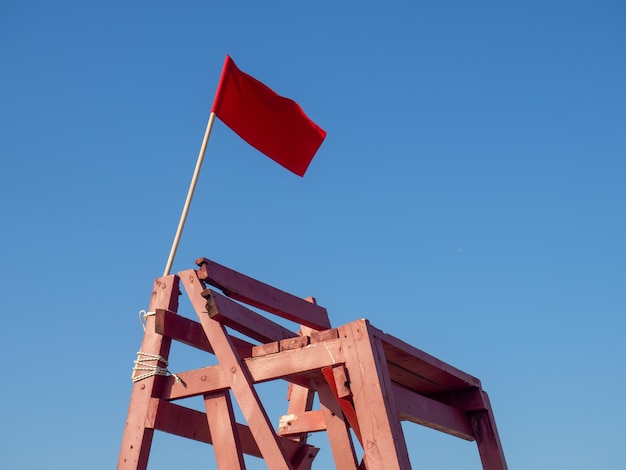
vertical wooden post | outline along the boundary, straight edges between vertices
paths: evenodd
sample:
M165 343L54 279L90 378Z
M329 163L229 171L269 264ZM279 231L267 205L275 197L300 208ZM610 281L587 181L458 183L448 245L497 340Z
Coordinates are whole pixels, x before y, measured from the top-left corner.
M381 341L374 336L367 320L358 320L339 328L353 399L361 434L364 453L364 462L367 470L411 470L407 448L396 405L385 356Z
M487 393L483 391L482 394L486 409L469 413L469 417L472 429L478 448L482 464L484 470L507 470L507 466L497 430L492 408Z
M300 414L312 410L312 408L315 396L315 390L307 387L290 383L288 390L288 400L289 402L287 414ZM317 331L305 325L300 325L299 336L310 336L312 332ZM306 444L308 436L308 433L302 433L299 435L291 436L290 438L302 444ZM313 304L317 304L313 297L308 297L306 300Z
M217 463L219 470L245 470L245 465L238 432L237 432L235 419L229 390L204 395L204 399L207 418Z
M118 470L143 470L147 468L148 459L154 431L151 423L150 410L150 398L159 396L164 377L159 375L152 375L133 384L128 414L122 441L121 451L118 462ZM179 277L172 275L155 279L149 309L152 313L157 309L165 309L177 313L179 290ZM148 316L146 320L146 326L140 352L161 357L167 361L172 340L156 333L154 327L155 316ZM143 373L135 371L133 377L141 375Z
M335 396L328 385L319 383L317 389L322 410L324 415L327 431L336 468L344 470L357 470L359 466L349 428L340 405Z

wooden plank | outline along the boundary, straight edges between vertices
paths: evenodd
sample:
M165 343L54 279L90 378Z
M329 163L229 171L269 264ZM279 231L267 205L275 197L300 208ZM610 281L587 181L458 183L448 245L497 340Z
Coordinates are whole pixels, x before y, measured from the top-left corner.
M320 343L314 344L298 349L285 350L278 353L264 356L256 357L246 361L247 366L255 378L266 380L271 380L271 378L285 378L292 375L304 374L310 371L317 371L324 367L344 363L344 354L342 350L340 340L334 340L326 343Z
M342 398L351 398L352 395L349 384L348 372L344 365L339 365L332 368L332 374L334 378L334 387L333 389L336 393L337 397Z
M297 436L314 432L325 431L326 429L325 418L321 410L316 410L297 413L289 413L280 417L278 429L278 435L285 437L292 436Z
M207 301L206 306L209 316L220 323L249 337L263 343L278 341L299 336L294 332L272 321L236 302L210 289L203 292L203 296Z
M388 362L388 368L390 377L393 382L415 391L424 395L430 395L450 391L450 389L417 374L414 371L408 370L391 362Z
M252 357L260 357L265 355L278 353L280 350L280 346L278 341L273 342L259 345L252 348Z
M303 413L312 409L315 393L315 389L310 387L300 386L293 384L289 384L288 391L288 398L289 403L288 410L288 414L297 413Z
M426 426L469 441L475 441L467 415L461 411L409 391L399 386L393 386L400 419ZM321 431L326 429L320 410L306 413L290 413L281 417L279 427L279 435L285 436L300 433Z
M199 266L198 277L209 284L220 289L230 297L297 323L309 326L317 330L323 330L331 327L326 309L313 303L283 291L214 262L205 258L200 258L195 262Z
M275 434L265 410L262 405L254 387L254 381L244 362L238 356L223 325L210 318L206 310L206 302L202 295L202 284L198 278L194 279L192 273L186 271L181 273L181 279L207 337L213 348L236 400L268 467L277 470L290 470L294 469L279 441L279 437Z
M160 334L169 337L182 343L213 354L213 349L210 345L203 330L201 325L197 322L164 310L156 309L156 316L155 331ZM252 344L241 339L232 337L233 344L241 357L250 357L253 346Z
M402 341L397 338L383 332L371 326L374 336L380 339L383 343L386 358L389 363L396 365L441 386L445 389L451 390L472 387L480 387L480 381L476 378Z
M150 399L160 395L164 377L160 375L154 375L133 383L128 413L118 462L118 470L146 470L153 436L153 429L146 426L146 422L150 409ZM163 309L176 312L178 307L179 285L178 277L172 275L160 278L154 281L149 310ZM155 332L154 325L154 315L146 318L146 326L140 352L160 356L167 361L172 340ZM135 371L132 376L141 375L145 371ZM154 360L151 364L158 364Z
M489 405L484 401L482 389L474 387L465 389L443 392L439 393L429 394L427 396L432 399L450 406L465 412L474 411L481 411L487 409Z
M343 415L348 423L352 428L357 438L363 447L362 437L358 418L355 410L352 401L344 396L340 396L338 387L335 381L335 375L331 367L323 367L322 372L327 382L327 384L335 399L339 405Z
M161 398L168 400L176 400L226 390L230 387L220 364L184 372L177 372L178 380L173 377L168 377L165 381Z
M338 338L338 330L335 328L330 329L319 331L312 331L309 336L310 336L310 342L315 343L322 342Z
M506 470L508 468L503 451L489 399L486 392L482 392L483 396L483 400L486 404L487 409L480 411L470 413L470 420L484 470Z
M155 319L155 331L158 333L176 340L182 343L213 354L213 349L210 345L199 323L187 318L178 315L162 309L157 309Z
M335 395L328 384L322 383L317 383L317 391L321 408L325 421L327 432L336 469L347 470L357 470L359 465L349 427L342 411L342 409Z
M279 348L281 351L288 350L296 349L300 349L308 345L311 339L307 336L297 336L295 337L281 340L279 343Z
M217 465L219 470L245 470L245 464L236 426L232 404L229 391L216 392L204 395L204 398L207 420L212 438Z
M282 429L293 429L292 424L294 417L303 416L312 410L313 403L315 396L315 389L310 386L303 386L290 383L288 389L288 398L289 404L287 414L288 418L284 421L285 415L279 421L278 434L281 435L281 427L284 423L288 427ZM294 432L289 433L290 437L297 440L301 443L306 443L310 431L304 430L298 435ZM320 416L322 425L323 423L323 416Z
M324 343L318 343L304 348L284 351L275 354L245 359L244 361L254 383L258 383L278 379L284 379L290 382L308 387L310 383L309 373L315 372L325 367L343 363L344 359L340 339ZM210 367L202 368L191 371L176 372L182 382L178 382L172 377L166 377L162 397L168 399L179 399L202 394L228 387L228 383L224 377L222 366L218 364ZM323 380L320 375L319 379Z
M374 330L365 319L339 327L339 334L341 339L352 392L354 406L357 416L363 445L365 466L369 470L409 470L411 467L405 440L398 413L382 342L374 336Z
M205 413L166 401L154 398L151 403L151 410L150 415L152 419L146 422L153 429L208 444L213 444L213 439L210 432ZM237 423L236 428L242 450L244 454L259 458L263 457L248 426ZM316 454L319 449L310 445L303 446L287 438L280 438L281 444L284 448L286 454L290 460L302 460L302 455Z
M394 385L393 389L400 419L412 422L470 441L474 440L473 433L467 415L462 411L410 391L402 387Z

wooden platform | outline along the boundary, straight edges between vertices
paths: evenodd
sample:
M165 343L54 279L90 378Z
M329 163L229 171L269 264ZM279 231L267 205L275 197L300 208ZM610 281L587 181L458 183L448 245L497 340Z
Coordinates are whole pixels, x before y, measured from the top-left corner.
M118 465L118 469L145 469L147 465L154 429L214 445L218 469L245 469L244 454L263 458L270 469L307 469L312 467L319 449L306 443L311 432L327 432L336 469L410 469L411 465L401 423L407 421L430 427L460 438L476 442L484 470L502 470L507 468L488 397L479 380L376 328L364 318L333 329L326 311L311 298L302 299L203 258L197 261L198 268L155 280L141 352L144 368L134 372L135 380ZM219 364L169 375L165 369L172 339L215 355ZM282 379L289 385L289 404L286 412L273 426L255 389L256 383ZM195 321L177 314L180 282L184 288L199 319ZM205 410L199 411L176 404L176 400L199 395L204 396ZM236 423L233 410L236 403L247 424ZM279 316L295 325L290 329L275 322L272 316ZM363 450L362 460L356 456L353 434ZM316 393L320 404L319 409L312 409Z

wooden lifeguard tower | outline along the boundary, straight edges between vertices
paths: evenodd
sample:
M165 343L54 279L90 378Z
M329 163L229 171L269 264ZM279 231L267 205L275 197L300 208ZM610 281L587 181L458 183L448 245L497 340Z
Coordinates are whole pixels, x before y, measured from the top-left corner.
M503 470L507 468L489 400L479 380L376 328L363 319L335 328L331 326L326 310L311 299L299 298L206 259L197 259L198 268L156 279L146 320L145 332L133 375L133 386L117 469L147 469L153 433L157 430L213 445L218 468L224 470L245 469L244 454L263 458L269 469L311 469L319 449L307 443L307 435L316 432L327 432L336 469L392 470L412 468L400 421L414 422L476 443L484 470ZM216 355L217 365L170 374L166 366L172 339ZM255 384L274 380L287 381L289 389L289 403L287 411L274 428L255 388ZM177 314L181 281L200 322ZM205 412L179 405L176 400L202 395L205 406ZM292 331L258 312L261 311L293 322L296 326ZM236 423L231 395L239 408L247 424ZM358 459L353 439L357 439L364 452ZM312 409L316 393L320 409Z

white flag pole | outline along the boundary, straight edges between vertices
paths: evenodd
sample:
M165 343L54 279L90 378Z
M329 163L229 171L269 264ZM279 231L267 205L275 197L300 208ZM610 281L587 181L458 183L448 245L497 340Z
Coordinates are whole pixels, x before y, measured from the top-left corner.
M215 117L215 113L211 111L208 121L205 133L196 164L185 203L171 249L164 272L163 276L169 275L178 246L193 196L206 150Z

